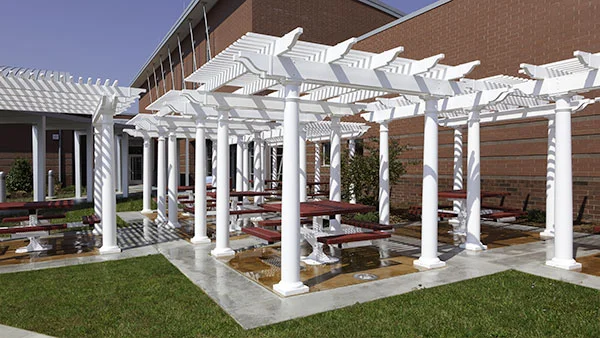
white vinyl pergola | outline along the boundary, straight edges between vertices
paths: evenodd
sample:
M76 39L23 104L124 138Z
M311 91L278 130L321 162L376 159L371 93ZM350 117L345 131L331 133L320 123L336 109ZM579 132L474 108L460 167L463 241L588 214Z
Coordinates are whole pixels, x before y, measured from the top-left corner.
M445 56L440 54L419 60L401 58L402 46L380 53L373 53L351 50L357 39L350 39L333 46L298 41L303 29L299 28L281 37L247 33L185 80L199 84L198 91L170 92L147 108L158 112L158 117L172 114L196 116L198 131L206 120L217 119L218 154L228 154L229 123L239 119L255 119L283 121L280 136L283 144L282 247L281 281L273 287L277 293L287 296L309 291L299 278L299 202L299 183L296 177L301 177L299 158L301 140L306 140L301 124L309 112L318 116L331 115L331 152L339 154L340 140L339 117L363 109L364 105L351 105L376 100L368 109L373 111L362 115L366 120L380 123L380 222L389 223L388 123L392 120L417 116L425 116L422 245L420 258L413 264L425 268L436 268L446 265L437 256L437 173L438 124L459 128L467 123L469 127L469 164L467 210L472 216L467 219L468 236L466 247L471 250L485 249L479 240L479 164L479 144L479 123L518 118L554 115L556 134L556 165L555 204L561 203L566 208L555 208L556 255L548 264L564 268L577 268L572 253L572 197L570 153L570 114L593 102L574 95L597 89L600 85L597 75L599 55L576 52L577 58L541 66L521 65L532 80L502 76L478 80L464 79L480 61L453 66L438 64ZM217 181L217 245L212 254L218 257L233 254L226 239L219 239L219 229L226 233L228 218L227 178L220 175ZM228 172L228 158L218 160L219 172ZM217 92L222 89L233 90L232 94ZM306 105L318 108L318 112L307 109Z
M113 82L80 78L76 79L67 73L11 67L0 66L0 110L80 115L92 116L92 124L88 135L94 134L95 156L94 195L100 196L101 206L96 206L96 210L101 210L101 228L96 229L103 234L101 253L120 252L116 237L115 161L114 122L113 117L126 111L139 97L145 90L119 86L117 81ZM39 120L33 123L32 131L33 141L33 159L35 200L44 200L46 118L42 116ZM88 136L88 160L91 156L92 138Z

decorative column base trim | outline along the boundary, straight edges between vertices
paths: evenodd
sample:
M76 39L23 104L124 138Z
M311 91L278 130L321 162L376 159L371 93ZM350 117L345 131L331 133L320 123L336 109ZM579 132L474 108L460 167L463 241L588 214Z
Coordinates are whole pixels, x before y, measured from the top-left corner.
M209 238L206 236L197 236L199 237L194 237L189 241L194 244L210 244L211 242L210 238Z
M487 246L479 242L480 243L470 243L468 242L464 244L460 246L460 247L470 251L482 251L487 250Z
M166 228L173 229L180 228L181 226L178 222L174 222L169 220L164 226Z
M154 211L150 209L144 209L140 211L142 214L152 214Z
M424 258L420 258L417 260L413 261L413 265L419 267L426 269L434 269L441 268L446 266L446 263L442 261L437 257L429 259Z
M301 282L291 283L286 283L280 282L280 283L273 285L273 290L278 294L284 297L286 297L300 294L309 292L309 287L305 285Z
M230 248L216 248L212 250L211 251L211 255L218 258L221 257L226 257L233 256L235 255L235 251L234 251Z
M555 231L551 231L545 230L540 233L540 237L543 239L551 239L555 237L554 232Z
M106 247L104 246L99 249L100 254L104 255L105 254L110 254L119 253L123 250L117 246L112 246Z
M546 265L556 268L558 268L566 270L581 270L582 266L581 263L576 262L574 259L564 259L554 258L551 260L546 261Z

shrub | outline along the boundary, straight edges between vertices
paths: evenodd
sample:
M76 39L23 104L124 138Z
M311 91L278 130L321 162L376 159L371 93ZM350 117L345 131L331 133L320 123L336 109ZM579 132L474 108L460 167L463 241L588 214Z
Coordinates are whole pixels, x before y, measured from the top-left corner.
M545 223L546 221L546 215L545 211L537 209L533 209L528 211L527 218L528 221L538 223Z
M346 148L342 154L342 166L341 170L342 186L342 199L349 200L351 195L350 186L354 185L354 193L357 203L369 205L377 206L379 195L379 157L378 140L374 138L365 141L363 155L356 155L351 159ZM399 179L405 172L405 167L400 158L400 154L407 149L407 146L401 146L394 140L390 140L389 149L389 174L390 188L397 183Z
M33 188L33 176L31 164L26 159L17 158L14 162L6 179L7 191L19 191L32 192Z

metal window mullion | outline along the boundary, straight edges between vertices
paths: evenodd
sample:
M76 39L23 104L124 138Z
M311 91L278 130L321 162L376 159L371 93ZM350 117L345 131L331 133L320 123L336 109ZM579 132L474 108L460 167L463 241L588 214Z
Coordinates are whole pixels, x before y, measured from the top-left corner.
M181 46L181 43L179 35L177 35L177 39L179 52L180 64L182 78L181 81L182 86L181 88L182 90L185 89L185 72L184 67L183 54Z
M169 66L171 78L172 86L172 90L175 90L175 82L173 68L172 60L171 55L170 47L168 47L168 56Z

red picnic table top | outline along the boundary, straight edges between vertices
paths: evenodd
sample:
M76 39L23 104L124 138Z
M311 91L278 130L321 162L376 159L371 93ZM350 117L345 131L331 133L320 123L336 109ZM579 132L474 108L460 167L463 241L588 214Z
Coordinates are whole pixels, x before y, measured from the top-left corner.
M60 200L58 201L50 201L28 202L12 202L0 203L0 210L27 210L34 211L38 209L66 208L70 208L74 206L74 200Z
M464 190L456 190L452 191L443 191L438 193L438 197L442 198L455 199L466 199L467 197L467 192ZM510 195L510 193L506 192L497 192L481 191L481 198L496 197L502 197Z
M300 203L300 217L326 216L331 215L355 213L361 213L373 211L377 208L376 207L359 204L353 204L345 202L340 202L328 200L319 201L305 202ZM282 206L280 202L275 204L263 204L261 208L276 212L281 212Z
M178 186L178 191L187 191L194 190L195 188L195 186ZM206 189L209 190L216 188L212 186L212 184L206 184Z
M230 197L234 197L255 196L269 196L277 194L275 191L258 191L260 192L252 191L229 191ZM211 197L216 198L217 195L216 192L207 192L207 196Z

